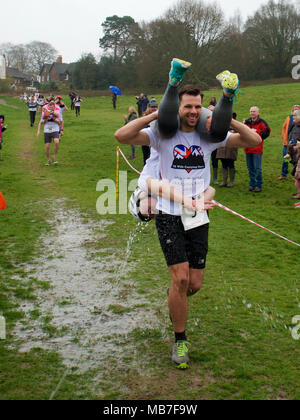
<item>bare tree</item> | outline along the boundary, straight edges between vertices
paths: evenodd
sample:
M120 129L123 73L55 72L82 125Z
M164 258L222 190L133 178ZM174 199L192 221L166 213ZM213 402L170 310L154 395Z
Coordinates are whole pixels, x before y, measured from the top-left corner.
M201 0L181 0L165 13L164 18L167 21L183 23L189 30L191 35L196 42L198 48L206 45L206 46L219 39L222 33L224 25L224 15L217 3L212 2L207 5Z
M5 54L7 62L7 67L17 68L22 71L27 71L28 69L28 54L26 46L21 44L17 45L14 45L10 43L5 43L0 46L1 55Z
M245 27L245 34L247 38L247 43L250 49L255 52L255 62L254 66L261 77L280 77L288 75L290 72L291 60L293 56L299 52L300 42L300 15L295 7L290 1L284 0L280 0L277 2L270 0L266 5L261 7L252 17L247 20Z
M52 63L55 59L58 53L52 45L48 43L38 41L34 41L26 45L27 50L29 59L28 66L30 70L36 73L40 72L44 64L48 63Z
M185 52L181 58L191 61L193 65L189 73L189 77L193 77L193 82L196 82L204 88L215 78L215 72L222 69L216 69L216 53L215 55L216 46L222 38L223 32L226 27L224 15L218 4L211 2L206 4L203 0L180 0L165 13L163 18L168 22L179 23L185 28L184 42L186 46Z

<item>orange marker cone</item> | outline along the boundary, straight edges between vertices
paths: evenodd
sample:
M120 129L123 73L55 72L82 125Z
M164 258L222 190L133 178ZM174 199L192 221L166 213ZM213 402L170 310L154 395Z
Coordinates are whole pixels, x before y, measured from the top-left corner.
M0 191L0 210L4 210L6 207L6 202L4 198L4 197Z

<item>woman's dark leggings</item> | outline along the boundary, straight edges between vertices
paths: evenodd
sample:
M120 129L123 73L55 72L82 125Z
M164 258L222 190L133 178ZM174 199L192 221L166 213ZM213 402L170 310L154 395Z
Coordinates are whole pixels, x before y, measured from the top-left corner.
M200 134L201 138L209 142L215 143L223 141L226 137L229 129L232 118L233 102L223 94L215 107L213 112L203 107L199 122L196 127L196 131ZM159 107L158 116L158 131L162 138L170 138L175 135L180 126L180 120L178 115L179 105L178 87L168 86ZM207 117L212 113L212 121L210 131L206 131L206 125Z
M218 160L220 160L216 157L217 153L217 149L215 150L211 153L211 157L212 167L216 169L218 168Z

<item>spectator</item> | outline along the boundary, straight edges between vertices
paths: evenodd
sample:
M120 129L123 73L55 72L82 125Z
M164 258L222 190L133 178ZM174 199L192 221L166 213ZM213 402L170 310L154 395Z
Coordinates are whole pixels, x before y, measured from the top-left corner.
M215 107L217 103L216 97L212 96L214 97L211 97L211 100L209 105Z
M233 187L234 185L235 172L234 161L237 160L238 149L236 148L232 148L222 147L217 149L216 159L221 159L222 165L222 175L223 181L221 185L220 183L220 187ZM232 115L233 119L236 119L237 115L235 112ZM229 172L229 178L230 180L228 184L227 182L228 174ZM234 129L229 131L234 132Z
M293 114L295 110L299 110L300 109L300 105L294 105L292 109L292 113L286 119L283 125L282 130L283 147L282 152L283 157L287 154L288 150L288 140L289 132L294 122L293 119ZM284 159L283 160L281 172L281 176L278 177L277 180L287 180L288 172L288 163L289 162Z
M271 131L268 125L264 120L260 118L260 114L258 106L253 106L250 110L250 118L244 121L247 126L258 133L262 140L261 144L255 147L245 148L246 158L250 181L249 182L249 190L257 193L262 191L262 186L263 182L262 175L262 164L263 144L265 139L269 136Z
M294 199L300 199L300 140L297 140L296 143L293 141L288 144L288 149L289 153L286 156L286 158L292 158L291 164L292 162L294 166L292 173L294 175L295 183L297 190L297 192L291 197ZM300 113L299 115L299 122L300 120Z
M145 112L147 110L149 102L149 100L146 94L145 93L142 99L142 112Z
M136 97L137 101L138 111L139 117L141 117L143 113L144 112L148 109L147 108L149 101L147 95L143 93L141 93L139 97Z
M0 161L3 161L1 153L3 141L3 137L2 133L7 129L7 125L4 126L3 124L4 124L5 117L4 115L0 115Z
M142 101L143 93L141 93L140 96L136 96L137 102L136 102L138 109L138 114L140 118L142 115Z
M155 99L156 98L151 98L151 99L147 108L147 109L143 114L143 116L148 115L158 110L158 105ZM143 155L144 165L145 165L150 156L150 146L146 145L142 145L142 149ZM150 126L148 125L144 127L147 128Z
M113 108L116 109L117 94L116 93L112 93L112 98Z
M218 178L217 180L218 174L218 165L217 150L214 150L211 155L211 160L213 171L213 184L218 184Z
M297 178L300 178L299 173L300 168L300 164L298 164L300 149L300 110L294 110L293 115L293 124L289 130L288 137L288 153L283 157L286 159L292 158L290 163L293 165L292 175L295 177L296 185L298 191L291 197L296 199L300 198L298 189L299 185L298 184L300 180L299 179L297 183ZM297 169L298 166L298 171Z
M295 176L294 174L296 189L297 187L297 194L293 196L295 197L293 198L300 199L300 142L298 141L296 145L295 147L294 145L294 152L296 152L296 155L297 163L295 167Z
M218 161L219 161L217 157L217 149L211 153L211 160L213 171L213 184L217 185L218 183ZM208 109L213 112L217 102L215 97L212 97L211 100L210 105L209 103ZM201 95L202 100L203 102L203 98Z
M133 119L137 119L137 113L134 107L132 106L130 106L128 112L130 113L127 115L124 114L123 117L125 120L125 124L127 124L129 122L135 120ZM135 146L133 145L131 145L131 157L130 155L129 159L135 159Z

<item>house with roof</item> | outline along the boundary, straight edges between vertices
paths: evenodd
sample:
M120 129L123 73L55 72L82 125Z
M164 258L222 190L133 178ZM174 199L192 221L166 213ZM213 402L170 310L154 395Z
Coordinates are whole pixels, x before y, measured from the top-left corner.
M35 80L36 80L33 74L29 73L24 73L21 69L21 64L19 61L17 68L8 67L7 64L6 57L7 56L3 55L2 62L0 68L0 79L5 79L10 78L12 81L12 85L15 87L19 87L23 86L32 85Z
M56 82L60 83L65 82L70 82L72 79L72 73L74 69L76 63L72 63L68 64L62 62L62 56L57 57L57 61L51 64L44 64L41 70L39 79L41 83Z
M50 71L51 65L52 64L44 64L42 68L38 78L40 83L46 83L50 82L49 69Z

